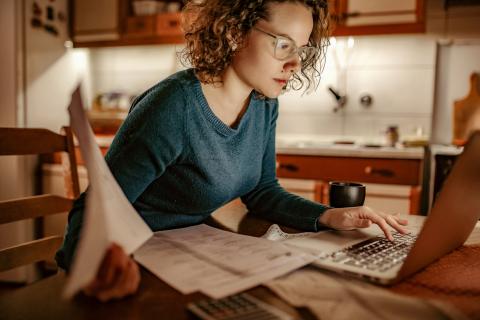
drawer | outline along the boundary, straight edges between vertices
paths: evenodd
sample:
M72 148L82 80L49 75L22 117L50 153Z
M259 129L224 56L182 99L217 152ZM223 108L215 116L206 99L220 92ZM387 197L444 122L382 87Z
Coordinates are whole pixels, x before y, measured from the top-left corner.
M155 31L156 35L161 36L183 35L183 31L181 27L181 15L177 13L164 13L156 15L156 27Z
M127 37L136 37L153 36L155 32L156 24L156 16L137 16L133 17L128 17L127 22L126 31Z
M277 155L277 176L281 178L313 179L327 181L339 180L378 183L382 184L417 185L421 184L421 175L422 161L418 159L393 159L338 157L308 156L289 155Z

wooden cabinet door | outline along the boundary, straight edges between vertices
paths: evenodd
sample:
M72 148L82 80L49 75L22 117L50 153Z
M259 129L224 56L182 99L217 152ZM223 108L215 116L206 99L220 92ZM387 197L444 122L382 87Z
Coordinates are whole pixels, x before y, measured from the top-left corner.
M328 204L328 182L337 180L344 181L352 181L373 184L382 185L382 192L373 192L369 191L367 205L389 208L392 212L419 214L420 210L422 167L423 163L421 159L391 159L348 157L314 156L282 154L277 154L277 175L284 183L288 179L308 179L312 182L309 191L298 183L293 186L286 184L287 189L301 195L306 192L313 193L315 201ZM410 191L405 193L405 189Z
M417 186L421 184L421 160L413 159L392 159L345 157L312 156L279 154L277 157L277 176L283 178L310 179L328 181L339 180L365 182L384 184L391 184Z
M337 21L337 25L334 31L334 35L355 35L378 34L405 33L418 33L425 32L424 13L424 0L404 0L400 1L396 0L336 0L334 9Z
M121 35L121 20L120 16L123 14L122 5L122 0L71 0L72 10L72 26L73 40L76 42L83 42L100 41L115 40L119 39Z

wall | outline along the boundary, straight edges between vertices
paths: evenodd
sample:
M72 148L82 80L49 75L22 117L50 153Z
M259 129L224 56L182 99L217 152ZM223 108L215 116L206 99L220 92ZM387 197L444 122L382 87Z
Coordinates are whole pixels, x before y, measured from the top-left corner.
M420 126L429 131L432 106L432 97L434 77L434 53L435 45L433 41L425 41L423 36L402 36L384 36L356 37L354 45L349 54L349 59L336 59L346 49L338 48L341 40L344 44L344 39L337 39L336 47L330 48L326 66L319 89L313 95L301 97L301 93L293 92L280 97L281 107L278 128L280 134L290 134L313 135L317 134L351 136L361 136L374 138L381 135L387 125L396 124L400 126L401 133L412 133L415 127ZM328 85L341 90L347 96L347 102L343 110L334 113L333 110L336 105L334 98L327 90ZM367 93L373 97L373 104L367 109L360 104L360 97Z
M30 22L33 15L31 9L35 1L45 11L46 4L51 4L49 0L36 1L25 0L25 54L24 58L25 78L25 93L26 126L31 127L43 127L58 132L62 126L69 124L67 109L73 90L82 79L88 92L89 76L88 50L70 50L65 47L65 42L69 39L67 27L68 21L63 22L55 20L55 25L58 29L58 36L47 32L42 28L32 28ZM53 2L56 12L67 12L67 0ZM85 98L91 99L90 95Z
M58 38L40 29L32 28L30 23L34 0L0 0L0 40L2 44L0 55L0 126L11 127L44 127L58 132L61 126L68 125L69 122L66 111L75 84L82 78L88 80L87 71L87 51L72 51L65 48L64 43L67 38L67 21L59 29ZM0 200L29 196L35 194L37 159L33 157L1 157L0 162ZM0 226L0 249L34 239L34 221L28 220ZM30 281L36 278L35 268L28 268L20 268L0 274L0 280L19 281ZM58 9L67 12L67 0L58 0L53 5ZM43 8L52 2L48 0L36 1Z
M0 41L2 45L0 52L0 126L5 127L13 127L23 124L23 113L19 109L22 105L18 95L18 90L21 79L21 74L17 73L18 67L20 63L18 53L19 40L18 36L21 31L21 27L18 23L17 17L21 6L17 0L2 0L0 3ZM26 181L25 171L26 163L22 157L9 156L0 158L0 201L8 199L22 197L28 195L30 191L29 185ZM33 225L31 222L22 221L3 225L0 225L0 249L17 244L21 242L31 240ZM28 268L19 268L5 272L0 272L0 280L19 281L25 281L32 273L34 269Z
M400 123L410 132L417 125L429 130L432 105L431 96L424 94L433 90L434 68L434 56L435 42L424 42L422 37L403 36L357 38L351 54L347 72L346 90L349 99L344 112L333 113L335 102L331 94L326 89L329 84L340 88L338 72L332 50L329 51L320 86L314 94L303 95L299 92L289 92L280 97L281 111L278 126L278 134L341 135L378 135L387 124ZM92 75L92 84L93 94L109 91L124 91L130 94L139 93L171 74L183 68L176 58L176 53L182 47L170 46L152 46L148 47L114 48L90 49ZM368 92L374 96L374 105L368 109L361 108L358 100L361 94Z
M418 35L355 36L354 48L350 49L348 58L344 57L347 38L337 39L336 47L329 48L326 65L322 77L321 83L315 93L309 95L298 92L289 92L280 97L281 110L278 122L278 134L280 138L285 135L314 136L322 135L347 137L352 136L375 142L382 142L383 133L388 125L399 125L401 135L412 135L419 127L428 135L431 131L436 63L436 43L439 38L453 38L480 37L479 21L480 17L480 7L470 7L452 8L446 13L443 9L443 1L429 0L427 4L427 33ZM176 53L181 47L167 46L158 46L119 48L103 48L90 50L92 73L92 95L109 91L124 91L131 94L137 94L182 68L176 57ZM335 100L326 88L330 85L338 89L348 97L345 109L334 114ZM373 104L368 108L362 107L359 101L360 97L367 92L373 96Z
M103 93L109 91L121 91L130 94L139 94L163 79L183 68L177 58L177 51L181 50L183 46L167 45L160 46L141 46L118 48L99 48L90 50L92 87L92 93Z

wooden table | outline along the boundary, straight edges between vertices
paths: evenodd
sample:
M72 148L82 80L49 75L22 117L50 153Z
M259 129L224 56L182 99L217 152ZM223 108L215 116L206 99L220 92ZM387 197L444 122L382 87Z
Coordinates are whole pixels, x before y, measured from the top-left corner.
M16 290L11 293L0 296L0 319L117 319L148 319L152 318L171 319L190 319L194 318L186 311L186 306L189 302L204 299L204 294L198 293L183 295L149 272L142 268L142 278L139 290L135 295L124 299L107 303L102 303L79 294L71 301L61 301L61 293L66 281L66 276L63 272L28 286ZM252 217L245 218L245 209L237 203L233 203L215 212L210 222L211 225L217 225L221 228L255 236L263 234L271 223ZM259 286L247 292L289 313L297 319L304 319L313 318L308 311L294 309L278 298L267 288ZM473 242L479 242L480 226L477 225L474 236ZM294 231L286 228L283 230Z
M145 269L141 268L142 279L138 292L133 296L120 300L106 303L102 303L80 294L71 301L61 301L61 294L66 281L66 274L62 272L43 280L0 296L0 319L131 319L193 319L194 317L188 313L186 306L189 302L203 299L208 297L200 293L184 295L174 289ZM210 220L209 224L224 229L257 236L263 234L271 223L253 217L245 218L246 209L235 202L217 211ZM247 291L252 295L277 307L290 314L297 319L303 319L314 318L305 310L296 310L275 296L269 289L260 286Z
M66 281L66 275L62 272L24 288L18 289L9 294L0 296L0 319L67 319L71 320L78 319L196 319L187 311L186 306L189 302L201 300L208 297L200 293L184 295L172 288L145 269L141 268L142 280L138 291L135 295L119 300L102 303L83 295L78 295L71 301L61 301L61 294ZM297 319L314 318L305 310L296 310L289 306L264 287L258 287L247 291L252 295L277 307L290 314Z

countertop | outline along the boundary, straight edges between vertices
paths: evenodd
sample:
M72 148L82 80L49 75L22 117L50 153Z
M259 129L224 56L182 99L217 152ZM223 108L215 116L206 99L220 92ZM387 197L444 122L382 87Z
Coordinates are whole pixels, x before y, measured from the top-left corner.
M387 146L371 147L365 146L365 143L359 140L354 144L350 145L334 144L334 140L329 137L315 137L301 138L293 136L285 136L277 138L276 149L277 154L325 156L355 157L378 158L405 159L423 159L424 155L424 151L423 147L385 147ZM110 135L97 135L96 140L100 147L109 147L112 141L114 136Z
M301 155L324 156L353 157L378 158L405 159L423 159L425 153L423 147L404 147L400 145L393 147L387 147L378 142L367 141L360 138L336 139L332 137L323 137L319 136L313 137L304 137L282 136L277 138L276 147L277 154ZM336 144L335 141L352 141L354 144Z
M399 147L374 147L376 148L354 145L323 145L301 146L303 147L293 146L277 145L276 150L277 154L300 155L323 156L353 157L374 158L406 159L424 159L424 149L420 147L411 147L407 148Z

